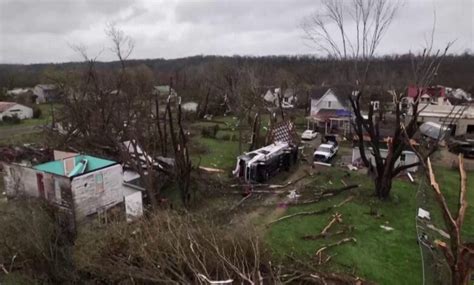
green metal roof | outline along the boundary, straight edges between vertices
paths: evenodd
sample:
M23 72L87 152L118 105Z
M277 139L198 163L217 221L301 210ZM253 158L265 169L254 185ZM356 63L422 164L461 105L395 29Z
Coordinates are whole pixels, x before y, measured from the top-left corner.
M108 166L116 164L117 162L87 155L78 155L74 157L76 164L80 163L81 160L85 159L88 161L86 169L83 173L91 172ZM55 160L57 161L52 161L34 166L33 168L37 170L54 174L64 176L66 176L64 172L64 164L63 160Z

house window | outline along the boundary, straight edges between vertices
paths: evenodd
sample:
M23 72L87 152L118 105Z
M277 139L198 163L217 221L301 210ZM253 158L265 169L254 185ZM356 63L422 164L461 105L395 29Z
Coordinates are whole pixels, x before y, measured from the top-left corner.
M331 103L333 102L329 101L326 103L328 104L328 108L331 108Z
M404 154L402 153L400 157L400 161L403 162L405 162L406 158L406 154Z
M103 174L101 173L97 173L95 176L96 191L99 193L103 192L104 191L104 187Z

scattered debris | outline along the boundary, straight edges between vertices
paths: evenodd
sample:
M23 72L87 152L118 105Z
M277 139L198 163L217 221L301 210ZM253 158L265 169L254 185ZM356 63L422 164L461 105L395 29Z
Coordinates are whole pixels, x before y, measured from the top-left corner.
M356 171L359 169L357 167L351 164L348 164L347 166L350 171Z
M203 170L210 173L224 173L226 172L222 169L207 167L200 166L199 169Z
M334 189L323 191L318 198L311 200L304 201L296 203L288 203L291 205L305 205L319 202L321 199L334 196L346 191L359 187L359 185L355 184L351 185L349 185L339 189ZM352 195L350 199L353 199Z
M427 224L427 228L428 228L438 233L445 238L448 239L450 238L450 235L444 231L436 227L432 224Z
M392 231L395 229L393 227L382 225L380 225L380 228L384 229L386 231Z
M280 221L299 216L318 215L326 213L330 211L334 208L340 207L341 206L353 199L353 196L350 196L339 204L328 207L324 209L313 211L308 211L300 212L282 217L278 219L268 223L267 226L269 226L274 223L280 222Z
M318 161L313 162L313 165L319 165L328 167L332 167L332 164Z
M300 194L297 194L296 190L291 190L289 194L286 196L290 199L295 199L301 196Z
M427 211L421 208L419 208L418 211L418 217L424 219L422 218L429 220L430 220L430 213Z

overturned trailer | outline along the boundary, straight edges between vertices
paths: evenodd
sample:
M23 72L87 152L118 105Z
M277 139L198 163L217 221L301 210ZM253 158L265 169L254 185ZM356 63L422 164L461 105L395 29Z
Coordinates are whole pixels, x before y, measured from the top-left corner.
M296 145L285 142L275 142L275 143L247 153L237 157L237 164L235 169L233 172L234 176L242 178L249 183L262 183L267 181L271 177L282 171L288 171L297 160L298 156L298 148Z

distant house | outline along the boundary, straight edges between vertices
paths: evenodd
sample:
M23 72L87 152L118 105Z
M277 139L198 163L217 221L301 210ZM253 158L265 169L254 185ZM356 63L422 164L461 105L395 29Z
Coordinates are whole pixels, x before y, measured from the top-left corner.
M448 88L443 86L423 87L409 86L407 90L407 95L402 102L402 109L406 110L409 119L413 115L413 111L411 107L412 103L419 99L418 114L417 118L419 125L428 122L439 124L443 127L449 127L452 136L460 136L470 134L474 134L474 106L470 105L454 105L449 98L449 95L453 92L452 88ZM463 93L462 95L464 98L463 102L470 101L470 96ZM455 96L461 96L462 91L455 91L459 94Z
M270 88L263 94L263 98L265 102L273 107L279 107L280 105L280 97L281 99L282 107L285 108L290 108L294 107L295 103L297 102L297 98L296 94L295 89L291 88L286 88L283 92L281 88Z
M141 207L141 193L137 193L137 189L124 185L122 166L117 162L88 155L55 151L55 160L30 167L17 164L4 164L5 175L4 179L7 198L14 198L24 196L43 199L63 212L68 219L71 230L75 230L75 225L92 215L104 213L109 209L121 203L125 203L129 200L133 201L135 209L137 200ZM127 199L128 195L133 195L133 199Z
M278 106L279 102L278 93L271 89L274 89L272 88L270 89L268 89L263 96L264 101L269 104L273 106ZM279 88L275 89L276 90Z
M311 100L310 113L308 120L326 133L337 132L342 131L345 135L350 129L350 122L352 114L348 97L342 88L332 87L331 88L323 87L321 88L316 88L310 91Z
M0 121L2 121L4 117L11 117L15 116L19 118L20 119L25 119L32 118L33 116L33 109L29 107L13 102L0 102Z
M407 96L402 99L401 104L402 104L401 109L406 111L409 115L412 113L411 105L417 100L419 100L419 109L429 105L448 106L452 106L452 105L447 96L446 92L446 88L442 86L426 87L409 86L407 90Z
M427 105L419 112L417 117L419 124L427 122L431 122L439 124L445 127L449 127L451 134L455 136L470 135L474 135L474 106L470 105Z
M36 103L38 104L57 100L60 92L58 87L56 85L52 84L38 84L33 88L33 92L36 97Z
M296 104L297 100L296 92L295 89L291 88L288 88L283 91L282 102L283 103L289 104L292 105Z

